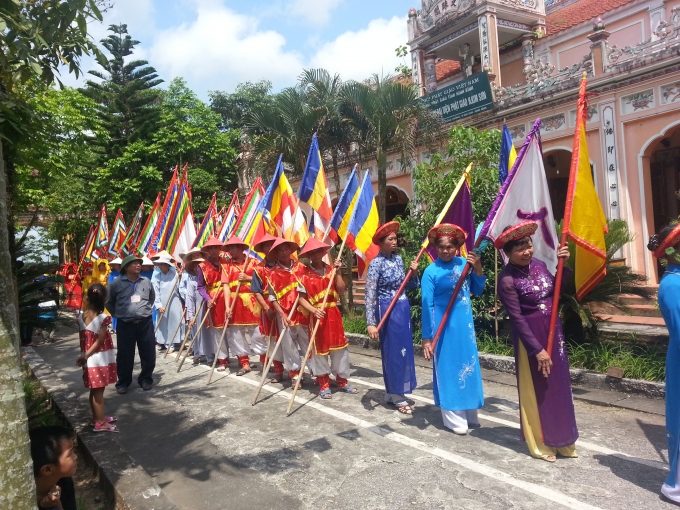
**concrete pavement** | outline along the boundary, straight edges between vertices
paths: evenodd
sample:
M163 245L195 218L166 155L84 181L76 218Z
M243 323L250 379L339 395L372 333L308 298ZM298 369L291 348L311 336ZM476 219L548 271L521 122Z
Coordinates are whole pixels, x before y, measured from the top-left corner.
M180 508L201 510L217 508L259 509L336 508L340 509L465 508L541 508L547 505L570 508L645 509L674 508L659 497L659 489L667 473L667 456L663 416L624 409L600 406L577 400L575 404L580 433L578 459L559 459L554 465L530 458L519 438L517 392L511 385L485 380L486 405L480 412L482 427L461 438L443 428L439 409L432 404L431 370L420 365L417 369L419 386L413 394L414 414L406 417L384 403L380 359L352 348L353 383L359 390L358 396L335 393L330 401L319 400L309 380L299 392L292 416L284 416L291 390L288 385L266 385L256 406L250 405L258 380L255 372L240 378L231 373L215 373L212 384L206 387L208 367L185 364L179 374L173 356L158 356L154 389L146 393L134 384L127 395L118 396L112 386L106 393L107 413L118 416L121 434L114 436ZM87 398L80 369L74 365L78 354L77 334L67 328L59 341L35 350L82 400Z

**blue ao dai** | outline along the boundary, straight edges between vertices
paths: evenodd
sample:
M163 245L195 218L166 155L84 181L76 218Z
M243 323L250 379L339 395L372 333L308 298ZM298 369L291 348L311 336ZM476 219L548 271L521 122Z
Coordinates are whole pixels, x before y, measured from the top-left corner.
M487 277L476 275L473 270L461 287L460 292L448 318L446 325L435 347L435 353L433 361L433 389L435 404L441 407L442 411L465 411L481 408L484 403L483 388L471 305L470 294L480 295L484 288ZM426 268L421 281L422 297L422 339L432 339L440 325L443 316L467 260L461 257L454 257L449 263L438 259Z

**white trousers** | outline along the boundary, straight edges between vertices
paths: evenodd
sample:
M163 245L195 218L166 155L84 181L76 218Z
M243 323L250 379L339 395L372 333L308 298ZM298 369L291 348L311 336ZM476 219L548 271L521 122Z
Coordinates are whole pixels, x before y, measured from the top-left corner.
M350 366L348 348L344 348L339 350L331 350L328 355L324 355L312 354L312 360L314 363L314 376L333 374L332 375L345 379L348 379L350 375Z
M479 424L478 415L478 410L470 410L452 411L441 409L444 426L450 429L462 429L467 430L469 425L475 425Z
M250 355L250 347L249 340L253 331L258 326L229 326L226 334L226 338L224 343L228 343L228 352L224 344L220 352L220 358L224 359L230 354L237 357Z
M302 357L306 352L309 342L309 333L307 325L297 325L288 327L281 340L282 344L280 348L282 350L284 366L289 371L294 370L300 370ZM279 317L279 330L283 329L281 322ZM313 371L313 367L310 365L310 371Z
M214 360L215 355L222 332L222 328L204 328L202 332L202 353L209 360L207 361Z
M661 490L662 494L672 501L680 503L680 469L677 469L675 484L675 487L671 487L665 483L662 486Z
M267 350L268 342L268 338L261 334L259 330L259 326L255 325L251 331L250 336L250 349L253 354L257 355L266 354Z

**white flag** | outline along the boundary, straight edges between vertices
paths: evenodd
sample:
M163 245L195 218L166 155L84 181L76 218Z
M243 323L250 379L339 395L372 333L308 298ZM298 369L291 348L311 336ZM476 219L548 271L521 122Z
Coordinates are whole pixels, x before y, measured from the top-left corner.
M177 260L181 260L178 255L181 253L187 253L191 248L196 236L196 229L193 214L190 207L189 210L172 255Z
M558 241L549 190L541 153L539 131L534 129L526 142L527 146L523 156L517 163L512 173L509 177L510 181L500 192L506 191L489 226L486 236L493 241L501 234L506 227L515 225L525 220L535 220L539 226L532 238L534 249L534 258L541 260L546 264L548 270L554 275L557 267L557 251ZM505 255L501 250L505 263L508 263Z

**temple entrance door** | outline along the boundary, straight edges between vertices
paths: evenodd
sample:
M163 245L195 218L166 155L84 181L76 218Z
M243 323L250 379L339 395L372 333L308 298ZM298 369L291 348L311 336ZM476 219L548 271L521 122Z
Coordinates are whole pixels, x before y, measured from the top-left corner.
M560 149L547 152L543 155L543 160L555 220L559 222L563 219L566 201L571 162L571 151Z
M405 192L394 186L388 185L386 189L386 221L391 221L397 216L405 216L409 199Z

